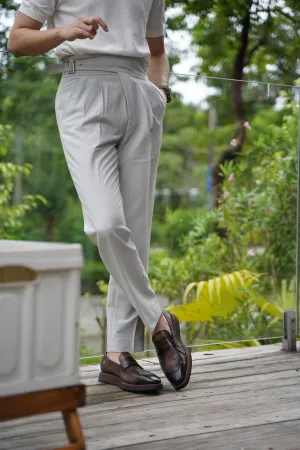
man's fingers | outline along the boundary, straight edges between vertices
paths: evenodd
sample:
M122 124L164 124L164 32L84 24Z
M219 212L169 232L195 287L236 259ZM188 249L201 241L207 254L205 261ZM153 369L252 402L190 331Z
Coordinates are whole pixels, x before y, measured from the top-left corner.
M97 23L101 26L103 30L107 32L109 31L108 27L101 17L96 17Z
M97 19L93 19L92 21L92 25L95 31L96 33L99 28L99 25L96 20Z
M97 33L97 31L99 27L99 26L95 18L86 17L88 18L83 18L81 23L83 23L87 25L92 27L95 33Z
M95 36L85 30L81 28L80 27L78 34L78 38L81 39L87 39L85 38L93 39L94 37Z
M93 27L92 25L88 25L85 23L82 22L78 24L78 28L80 28L88 32L94 36L95 36L96 32Z
M100 25L103 30L107 32L109 31L107 26L105 22L103 21L101 17L86 17L82 19L83 22L89 25L97 24L97 30L98 28L98 24Z

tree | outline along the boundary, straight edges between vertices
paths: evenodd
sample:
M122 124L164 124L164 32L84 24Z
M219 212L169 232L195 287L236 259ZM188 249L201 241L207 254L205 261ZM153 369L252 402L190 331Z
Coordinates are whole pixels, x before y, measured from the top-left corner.
M0 238L5 239L16 237L15 233L22 227L23 221L26 214L36 208L39 203L45 201L40 195L25 195L18 204L12 205L12 199L15 183L20 174L27 176L29 176L31 171L31 166L27 164L20 166L14 164L10 162L6 162L4 159L8 151L12 136L10 128L7 126L0 125L0 207Z
M187 28L186 15L193 15L196 19L190 30L193 37L193 43L198 46L198 54L201 59L199 73L214 77L224 77L234 79L231 92L236 124L234 133L227 150L221 156L218 164L214 172L215 196L216 205L220 195L220 184L221 180L219 166L229 160L233 160L241 152L246 136L247 129L245 125L248 121L243 94L244 80L254 79L264 81L292 84L299 75L298 59L300 16L300 6L296 0L236 0L204 0L200 2L187 0L168 0L168 6L182 6L182 13L168 21L168 26L173 29ZM220 86L220 82L216 80L208 80L209 85Z
M0 79L5 76L6 70L5 70L8 65L10 61L12 56L7 50L7 45L8 27L4 25L4 22L0 24ZM3 19L11 16L11 15L18 7L14 0L0 0L0 19Z
M15 136L15 145L10 150L10 157L17 164L22 165L23 159L32 164L32 176L20 183L17 199L22 195L22 191L27 192L36 191L47 199L47 203L39 205L37 211L43 219L41 226L43 230L40 239L55 240L59 220L65 213L68 196L75 194L65 161L55 119L54 108L54 101L58 83L57 78L47 76L45 67L49 62L49 57L41 57L35 58L26 57L12 59L9 65L8 72L9 76L1 81L1 89L0 100L2 104L2 109L0 113L0 121L11 125Z

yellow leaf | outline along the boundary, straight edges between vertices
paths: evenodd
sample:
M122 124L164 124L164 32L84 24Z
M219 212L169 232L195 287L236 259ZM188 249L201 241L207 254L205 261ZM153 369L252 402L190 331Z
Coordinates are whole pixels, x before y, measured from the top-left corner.
M282 312L280 308L264 299L256 300L258 296L255 295L255 291L250 289L253 282L258 281L259 277L255 274L247 270L241 270L205 281L195 282L189 284L186 289L184 295L184 302L186 302L193 288L197 285L196 297L188 303L184 303L178 306L171 306L169 310L176 314L180 321L195 322L212 322L215 317L225 317L234 312L239 304L239 300L243 300L244 304L248 304L250 309L255 308L255 305L273 317L278 320L282 318Z
M208 294L210 303L213 304L213 300L214 300L213 298L214 286L214 280L212 279L211 278L208 282Z
M198 283L197 282L193 282L189 284L185 290L183 299L183 303L186 304L188 299L188 296L192 289L196 286L197 286Z
M200 301L201 298L201 294L205 286L205 281L202 281L198 283L198 285L196 294L196 298L200 303L201 299Z
M221 281L220 277L218 277L215 279L216 293L216 299L219 305L221 302Z

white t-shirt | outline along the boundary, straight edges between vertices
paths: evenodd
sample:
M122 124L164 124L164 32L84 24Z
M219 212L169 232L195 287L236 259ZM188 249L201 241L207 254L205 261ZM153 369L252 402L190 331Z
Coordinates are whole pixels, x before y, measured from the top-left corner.
M158 37L164 35L164 20L165 0L23 0L19 11L24 14L42 23L47 22L48 28L55 28L71 24L80 16L100 16L108 26L109 32L104 32L100 26L96 37L92 40L88 39L82 40L78 39L72 42L67 41L58 46L55 51L58 57L62 60L73 55L83 56L99 54L110 54L126 56L142 57L149 61L149 50L146 37Z

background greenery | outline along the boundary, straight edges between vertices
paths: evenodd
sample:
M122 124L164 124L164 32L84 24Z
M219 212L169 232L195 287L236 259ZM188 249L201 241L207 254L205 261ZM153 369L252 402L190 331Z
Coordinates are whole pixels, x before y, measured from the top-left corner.
M197 78L214 89L204 102L197 106L185 103L179 93L168 107L165 118L163 143L157 180L157 195L154 214L149 274L155 291L167 298L172 308L183 305L181 312L188 342L193 343L246 339L253 343L253 339L280 335L282 325L279 311L295 306L295 278L298 111L297 89L270 85L244 82L250 80L296 85L299 76L300 8L297 1L211 0L207 1L168 1L168 8L173 8L167 23L167 31L184 30L190 34L200 62L194 69ZM45 67L51 60L50 56L34 58L15 58L6 51L7 29L3 25L0 30L1 57L0 68L0 237L33 240L80 242L83 246L86 261L82 273L82 292L98 293L97 281L108 282L108 275L101 261L96 247L84 236L81 209L64 160L54 115L54 100L59 78L46 75ZM220 277L245 270L256 274L250 289L231 277L226 295L218 295ZM201 314L205 311L203 292L197 291L198 283L191 288L191 283L207 281L208 299L215 307L211 321ZM16 6L13 1L0 1L0 16L13 14ZM170 42L169 51L172 67L183 56ZM197 301L197 311L192 318L188 306ZM189 79L172 74L171 81ZM230 303L233 299L234 308L225 309ZM82 347L82 354L87 356L88 350Z

